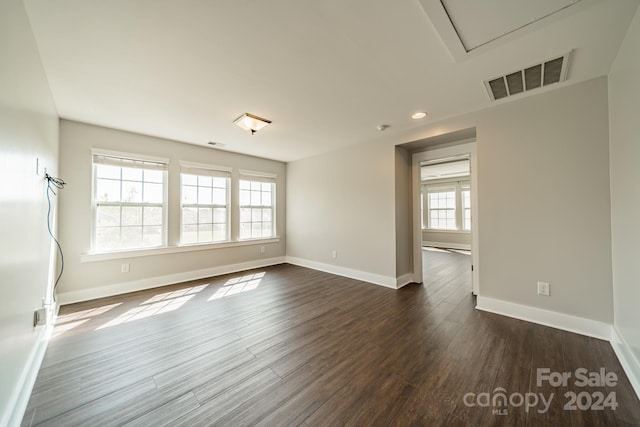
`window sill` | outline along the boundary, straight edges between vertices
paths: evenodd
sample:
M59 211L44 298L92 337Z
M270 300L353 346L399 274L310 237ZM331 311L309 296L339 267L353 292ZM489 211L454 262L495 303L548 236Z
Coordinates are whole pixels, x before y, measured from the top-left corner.
M422 230L423 232L438 233L459 234L470 234L471 230L456 230L436 229L429 229L423 228Z
M218 249L256 245L274 243L278 243L281 239L278 237L263 239L256 239L218 243L185 245L166 247L151 248L145 249L127 250L115 252L95 253L82 254L79 262L84 263L101 261L139 257L160 255Z

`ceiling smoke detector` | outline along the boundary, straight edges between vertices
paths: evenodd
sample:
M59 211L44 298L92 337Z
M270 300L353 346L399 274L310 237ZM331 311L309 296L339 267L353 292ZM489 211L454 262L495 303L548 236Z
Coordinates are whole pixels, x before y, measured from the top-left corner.
M553 58L542 63L530 66L505 75L484 81L485 86L492 101L494 101L545 86L561 82L566 80L571 52L567 54Z

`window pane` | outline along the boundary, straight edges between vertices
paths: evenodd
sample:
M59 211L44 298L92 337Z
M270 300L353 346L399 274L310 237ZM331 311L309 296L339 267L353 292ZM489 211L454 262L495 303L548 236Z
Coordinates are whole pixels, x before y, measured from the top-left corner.
M261 187L263 192L268 192L272 191L272 184L270 183L263 182Z
M142 207L122 206L122 226L142 225Z
M164 176L164 172L160 170L144 170L144 181L147 182L162 183L163 181Z
M226 223L226 219L227 215L226 214L227 210L224 208L215 208L213 211L213 222L218 224L222 223Z
M143 226L143 247L153 247L162 245L162 226Z
M118 249L120 246L120 227L101 227L96 229L96 247L100 250L106 251L111 250Z
M181 243L186 244L197 243L198 234L197 231L197 225L182 225Z
M251 188L251 182L246 180L240 180L239 185L240 190L250 190Z
M254 222L260 222L261 220L261 209L257 208L255 208L251 210L251 221Z
M109 202L117 202L121 200L120 189L120 181L117 181L105 179L97 179L96 197L96 201Z
M213 227L213 240L216 241L222 241L227 240L227 229L226 224L214 224Z
M213 221L212 214L212 209L210 208L198 208L198 223L201 224L205 223L210 225Z
M162 203L163 199L163 185L155 183L148 183L144 182L144 194L143 201L149 203Z
M108 178L120 180L121 167L106 165L96 165L96 176L99 178Z
M240 209L240 221L241 223L250 222L251 220L251 209L249 208L244 208Z
M213 204L220 205L226 205L227 200L226 193L226 189L214 188L213 191Z
M249 223L241 223L240 226L240 232L239 237L242 239L246 239L251 237L251 224Z
M251 236L252 238L257 237L261 237L261 223L252 223Z
M262 206L271 206L272 202L272 196L271 198L272 193L270 192L263 192L262 195Z
M262 209L262 221L272 221L272 210L270 209Z
M138 227L122 227L121 231L122 241L122 248L137 248L142 247L142 226Z
M123 167L122 170L122 179L124 180L137 181L142 181L142 169Z
M209 242L213 240L213 236L212 225L210 224L199 224L198 229L198 242Z
M211 187L212 185L212 177L208 176L198 176L198 186L203 187Z
M184 185L183 187L182 185L182 203L185 204L196 204L197 202L197 187Z
M196 175L186 174L181 174L181 184L184 185L189 185L196 186L197 184L197 177Z
M112 226L120 226L120 206L98 206L96 214L97 214L97 227Z
M198 187L198 203L201 204L211 204L212 200L212 189L209 187Z
M163 221L163 208L159 207L144 207L143 214L144 215L143 220L143 224L146 226L153 225L157 225L161 226Z
M240 205L242 206L246 206L251 204L251 200L250 198L251 194L250 191L243 190L245 191L240 191Z
M227 186L227 182L228 182L227 178L215 177L213 177L213 187L222 188L226 188Z
M142 182L126 181L122 181L122 201L127 202L142 202Z
M251 183L251 190L254 191L260 191L261 189L261 182L257 181L250 181Z
M182 224L197 224L197 208L182 208Z
M272 223L270 222L266 222L262 223L262 233L261 237L271 237L272 235Z
M259 191L251 191L251 205L255 206L259 206L261 203L261 192Z

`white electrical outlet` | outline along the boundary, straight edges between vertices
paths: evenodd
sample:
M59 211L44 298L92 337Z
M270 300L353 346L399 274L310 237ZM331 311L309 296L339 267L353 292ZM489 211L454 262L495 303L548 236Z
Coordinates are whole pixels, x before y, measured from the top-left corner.
M47 316L47 309L43 307L44 308L39 308L34 311L34 326L39 326L46 325L48 321Z
M550 284L547 282L537 282L537 287L538 295L549 296L550 296Z
M127 263L123 263L121 266L121 272L124 273L128 273L130 270L130 265Z
M337 252L336 250L332 250L332 251L331 255L333 259L336 259L337 257Z
M263 254L266 252L266 248L263 246L261 246L260 249L260 253Z

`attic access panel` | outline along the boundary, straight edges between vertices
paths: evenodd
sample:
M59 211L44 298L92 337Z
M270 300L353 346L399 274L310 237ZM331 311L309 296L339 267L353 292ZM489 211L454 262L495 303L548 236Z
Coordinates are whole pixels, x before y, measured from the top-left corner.
M443 42L456 61L461 61L472 55L486 50L499 44L533 31L560 19L576 13L601 0L419 0L422 7Z
M534 23L561 11L577 2L576 0L485 0L481 1L473 0L440 0L466 51L470 51L524 27Z

